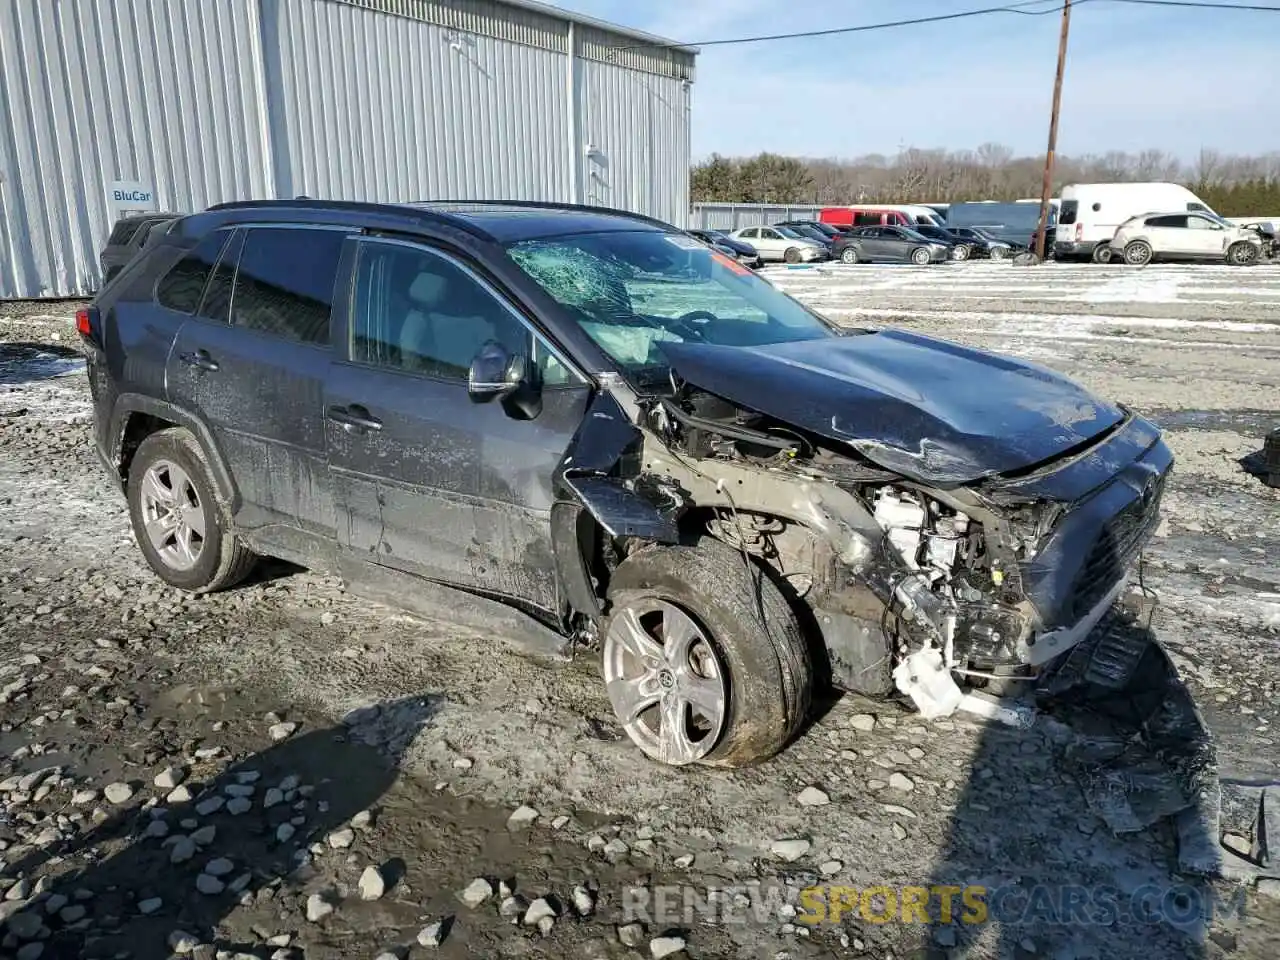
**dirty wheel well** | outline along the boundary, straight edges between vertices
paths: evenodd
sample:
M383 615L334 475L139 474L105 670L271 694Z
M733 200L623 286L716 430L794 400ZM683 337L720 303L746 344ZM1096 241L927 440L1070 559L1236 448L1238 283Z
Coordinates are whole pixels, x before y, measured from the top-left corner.
M130 415L125 425L121 439L117 467L122 483L126 483L134 456L142 442L149 436L162 430L176 426L176 424L151 414L138 412Z

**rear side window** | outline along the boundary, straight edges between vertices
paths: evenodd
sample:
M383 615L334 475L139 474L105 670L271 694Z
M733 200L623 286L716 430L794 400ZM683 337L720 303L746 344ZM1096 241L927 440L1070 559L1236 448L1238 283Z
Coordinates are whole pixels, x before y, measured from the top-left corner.
M160 280L156 288L156 299L163 307L183 313L192 314L199 307L206 283L229 235L225 230L208 234Z
M244 235L243 231L236 231L230 242L226 245L206 287L205 292L199 311L201 317L226 324L230 322L230 310L238 260L243 245Z
M236 275L231 311L233 324L299 342L328 344L331 309L340 254L345 235L344 231L313 229L255 228L247 231Z
M108 240L108 245L123 245L128 243L133 237L143 222L136 219L121 219L116 222Z
M1064 200L1061 205L1058 221L1061 224L1071 224L1075 223L1078 215L1078 210L1079 202L1075 200Z

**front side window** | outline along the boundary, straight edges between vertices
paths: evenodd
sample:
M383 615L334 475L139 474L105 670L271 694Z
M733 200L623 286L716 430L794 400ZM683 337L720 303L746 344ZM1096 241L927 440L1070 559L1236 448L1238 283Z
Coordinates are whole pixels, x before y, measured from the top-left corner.
M747 347L836 336L819 317L727 257L677 235L652 230L573 235L517 242L507 249L512 259L570 315L615 363L635 381L647 387L660 387L669 381L668 367L660 346L666 342Z
M1203 230L1214 230L1218 228L1217 224L1203 217L1192 216L1187 218L1188 222L1188 227L1192 229Z
M206 283L231 232L223 230L207 234L161 278L156 287L156 299L163 307L191 315L199 307Z
M544 386L574 382L578 379L532 333L519 317L471 272L452 259L422 247L372 241L360 244L353 298L349 350L351 360L411 373L466 382L473 359L488 341L497 341L510 355L532 355Z
M236 276L231 308L232 324L294 341L328 345L330 316L344 232L337 230L274 228L265 227L248 229Z

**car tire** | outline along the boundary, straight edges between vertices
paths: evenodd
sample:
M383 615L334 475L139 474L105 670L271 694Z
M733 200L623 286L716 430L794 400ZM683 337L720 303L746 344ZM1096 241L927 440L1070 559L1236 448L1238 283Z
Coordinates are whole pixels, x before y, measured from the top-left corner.
M1235 266L1245 266L1252 265L1258 261L1260 251L1258 247L1246 241L1238 241L1230 246L1226 252L1226 263Z
M783 258L786 263L791 264L796 264L800 262L801 256L800 252L798 248L791 247L786 249Z
M1004 247L992 247L989 253L989 259L996 261L1002 260L1006 258L1007 252Z
M219 503L206 457L192 433L184 428L171 428L151 434L141 442L130 464L126 492L134 536L150 568L165 582L180 589L201 594L228 588L244 580L258 558L233 531L224 507ZM167 516L175 522L162 522Z
M1100 244L1094 246L1091 256L1091 261L1095 264L1107 264L1112 261L1113 255L1109 244Z
M1153 250L1150 244L1143 240L1135 240L1128 243L1123 250L1123 258L1125 263L1132 266L1145 266L1153 260Z
M614 571L608 591L608 615L602 637L603 668L609 698L628 736L648 756L663 763L737 767L757 763L774 755L790 742L807 716L813 688L813 667L803 630L782 591L765 571L722 542L705 537L695 545L646 547L631 555ZM708 714L719 696L719 717L709 717L679 695L682 690L708 704ZM662 634L682 638L684 642L660 641L653 631L660 627ZM667 723L668 709L680 712L680 723Z
M970 255L970 248L965 244L960 244L955 247L953 255L953 259L957 261L964 261L969 259Z
M928 248L919 247L911 251L910 259L913 264L920 265L928 265L932 259Z
M859 256L857 250L852 247L845 247L840 256L841 263L853 265L859 263Z

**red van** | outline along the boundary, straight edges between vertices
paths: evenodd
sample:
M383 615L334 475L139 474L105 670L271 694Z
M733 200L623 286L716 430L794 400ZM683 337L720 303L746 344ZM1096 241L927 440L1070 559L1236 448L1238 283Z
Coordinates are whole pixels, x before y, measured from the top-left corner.
M843 206L823 208L819 215L820 222L839 227L878 225L912 226L910 218L903 211L874 206Z

